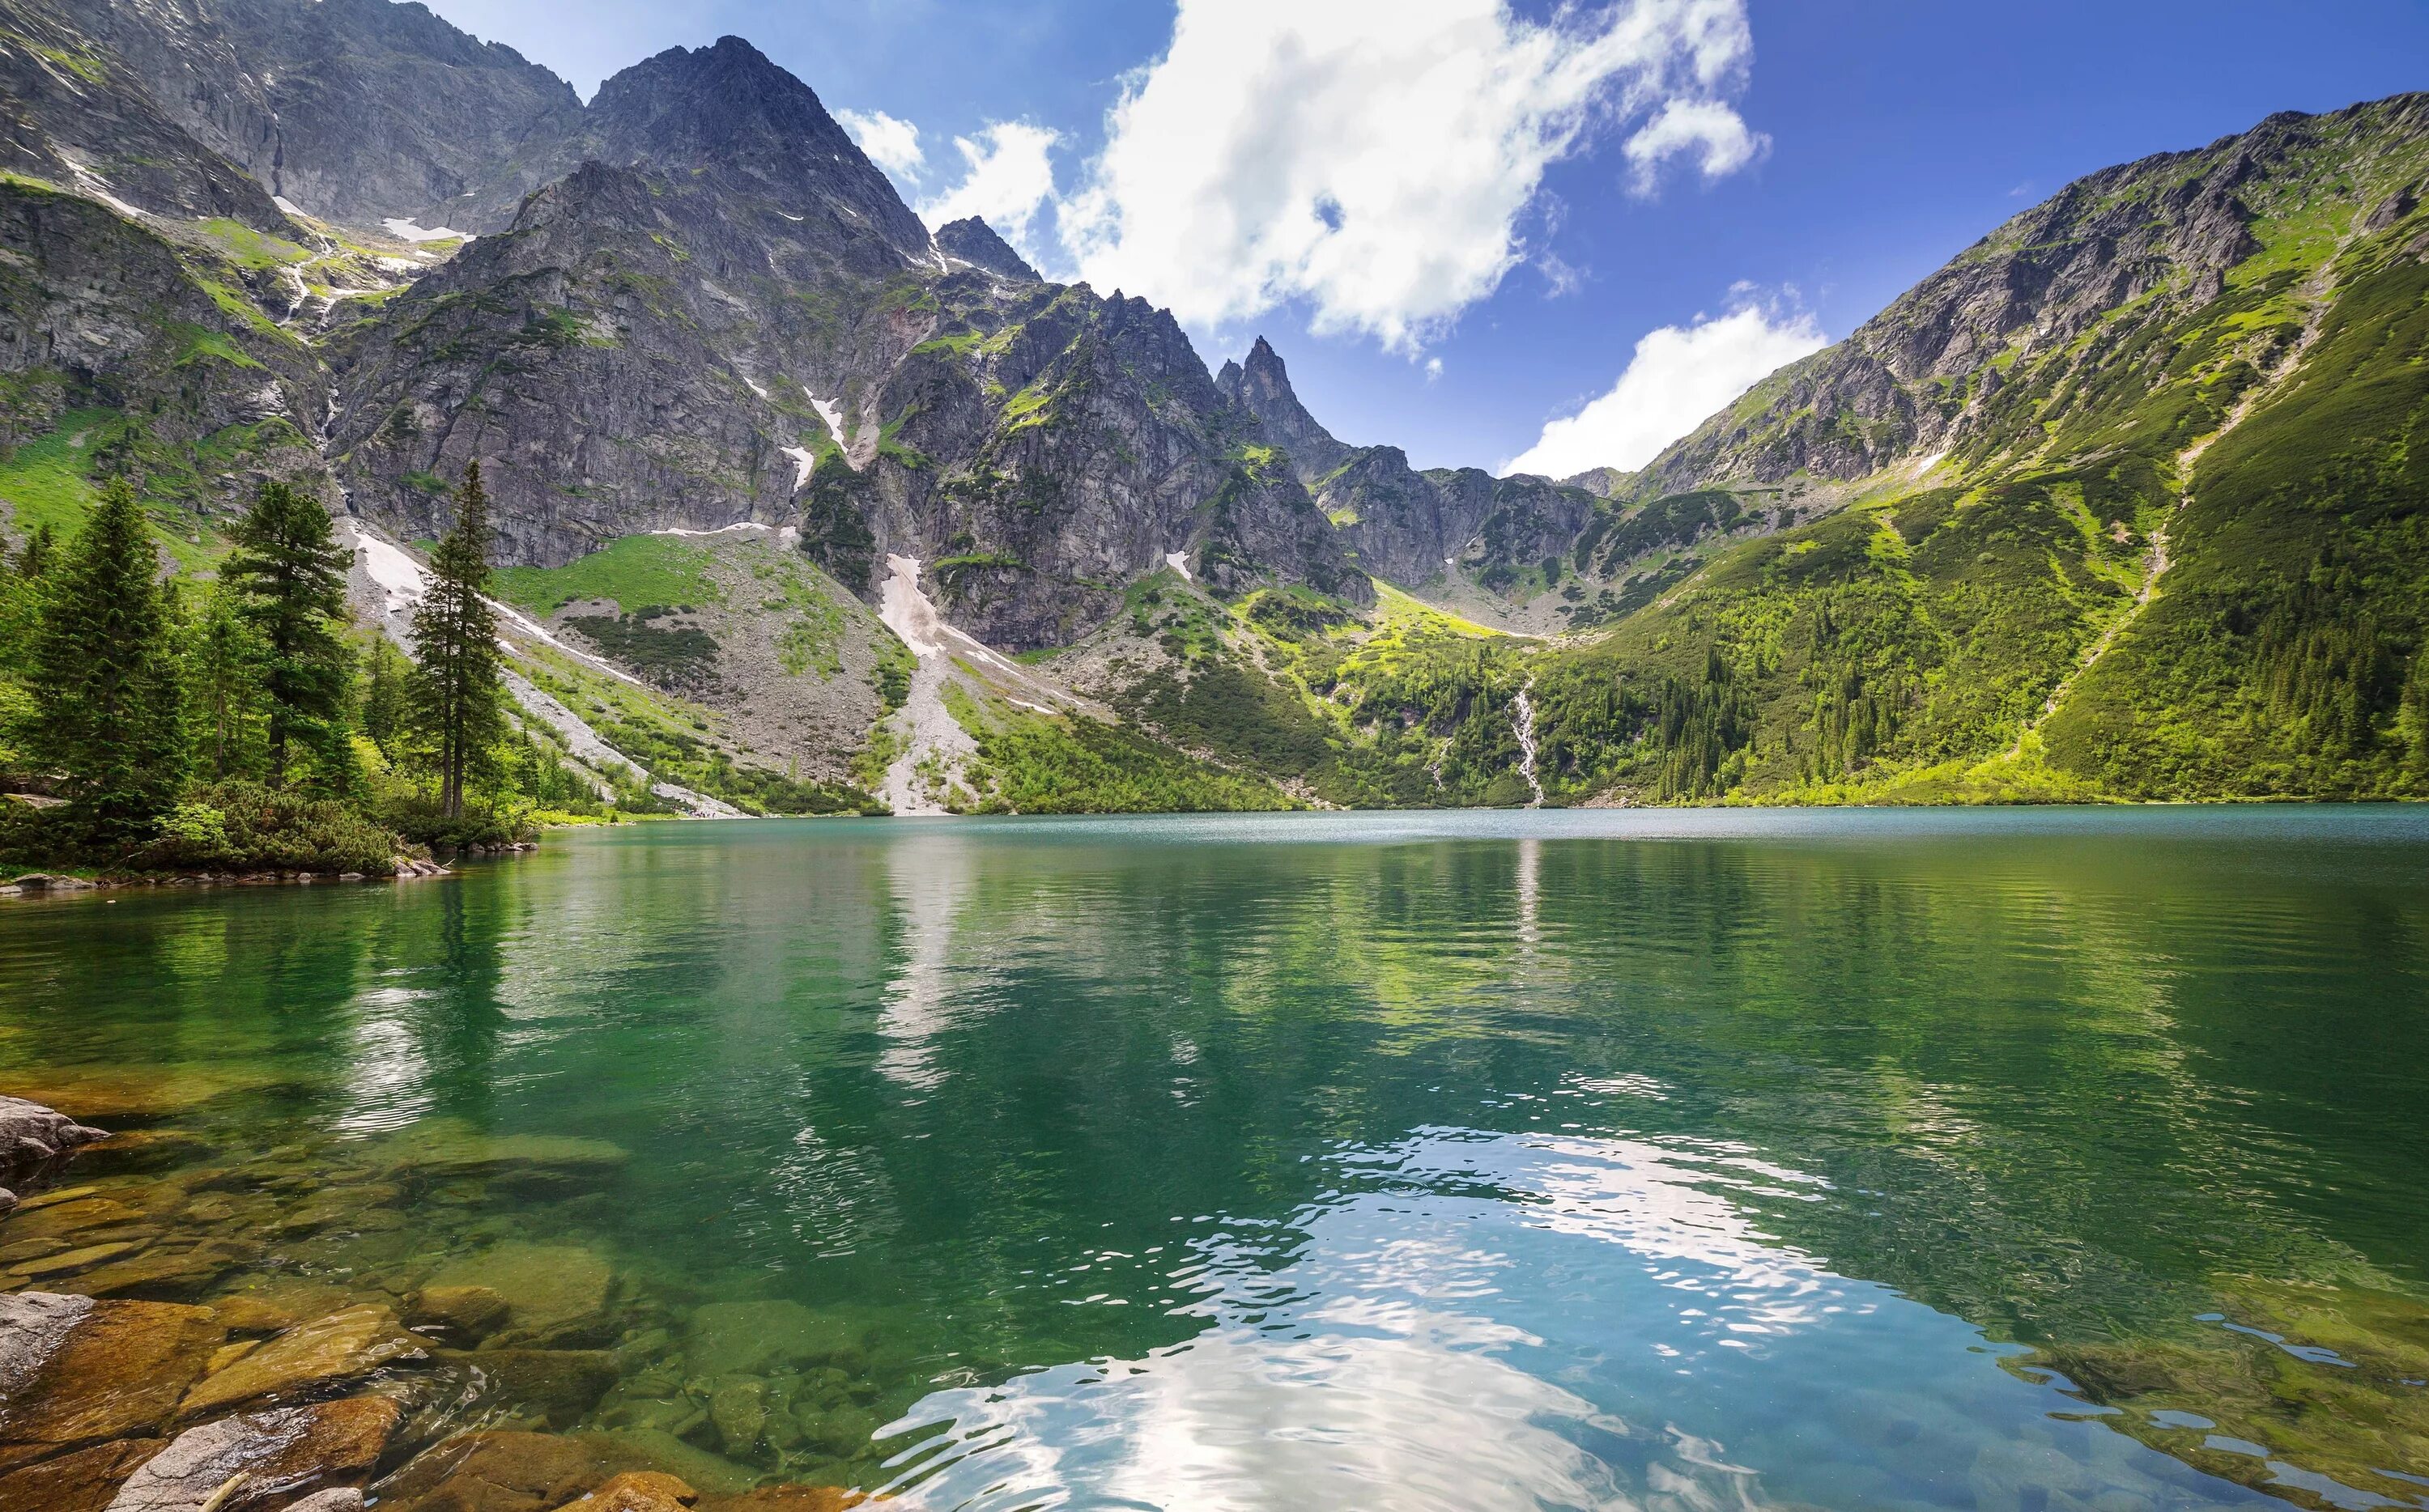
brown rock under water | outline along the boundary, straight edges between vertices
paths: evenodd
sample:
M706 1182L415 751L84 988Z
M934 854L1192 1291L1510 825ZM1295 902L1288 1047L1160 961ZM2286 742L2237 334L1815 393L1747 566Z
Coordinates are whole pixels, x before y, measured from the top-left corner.
M421 1343L404 1332L393 1312L378 1305L353 1307L287 1331L192 1387L178 1410L189 1421L237 1405L295 1395L366 1375L387 1363L420 1352Z
M0 1512L106 1512L122 1483L139 1467L160 1451L163 1443L154 1438L104 1443L42 1460L0 1477Z
M422 1453L380 1489L382 1512L548 1512L608 1480L615 1469L598 1447L573 1438L536 1433L483 1431L457 1435Z
M35 1292L0 1298L0 1334L21 1331L10 1314L43 1306L56 1317L64 1303L83 1306L72 1323L33 1345L34 1359L11 1359L0 1375L8 1401L0 1422L0 1448L42 1450L154 1434L164 1424L224 1339L224 1331L210 1309L181 1305L129 1301L88 1302ZM29 1453L15 1455L16 1462L38 1456Z

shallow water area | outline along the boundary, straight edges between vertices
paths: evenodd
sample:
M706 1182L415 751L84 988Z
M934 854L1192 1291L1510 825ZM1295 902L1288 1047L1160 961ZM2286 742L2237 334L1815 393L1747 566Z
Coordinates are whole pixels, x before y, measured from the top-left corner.
M374 1389L403 1406L381 1505L411 1506L415 1452L471 1428L553 1434L727 1496L759 1484L888 1488L904 1507L1421 1508L2429 1506L2429 813L2289 809L1564 813L652 825L551 837L544 850L414 886L143 894L0 905L0 1088L120 1131L0 1225L0 1289L215 1304L266 1339L200 1378L232 1399L302 1357L278 1331L386 1307L346 1375L299 1376L284 1400Z

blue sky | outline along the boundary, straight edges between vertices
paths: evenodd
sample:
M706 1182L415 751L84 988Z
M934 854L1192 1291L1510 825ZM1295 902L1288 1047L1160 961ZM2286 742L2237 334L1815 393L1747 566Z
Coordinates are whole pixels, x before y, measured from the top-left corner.
M661 48L747 36L863 128L889 132L905 197L931 214L981 206L998 222L1032 210L1018 240L1050 274L1092 273L1179 308L1211 366L1268 335L1312 410L1346 440L1402 444L1419 465L1498 465L1536 449L1547 423L1611 396L1533 454L1538 463L1631 462L1776 361L1847 332L1965 245L2078 174L2154 152L2203 145L2280 109L2320 110L2429 85L2429 6L2413 0L2273 3L2042 0L2022 7L1860 0L1607 0L1561 8L1531 0L1496 13L1494 0L1085 0L1012 6L998 0L435 0L442 15L567 74L587 95L604 74ZM876 117L917 127L918 163L898 151L908 134ZM966 138L987 167L973 180Z

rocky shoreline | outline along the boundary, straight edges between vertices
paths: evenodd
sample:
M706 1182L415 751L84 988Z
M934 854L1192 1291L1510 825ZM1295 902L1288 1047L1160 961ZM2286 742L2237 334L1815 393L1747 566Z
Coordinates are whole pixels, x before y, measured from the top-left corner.
M452 868L434 860L398 856L393 874L374 875L360 872L328 873L290 870L158 875L121 878L85 878L64 873L34 871L20 874L0 882L0 898L145 889L327 884L435 879L454 875ZM449 860L466 857L492 858L537 851L536 841L491 845L448 851Z
M407 1193L453 1181L596 1185L620 1171L624 1152L590 1140L441 1135L390 1165L316 1177L260 1165L193 1165L171 1130L109 1135L30 1100L0 1096L0 1173L24 1192L0 1212L0 1512L841 1512L856 1494L762 1474L699 1443L762 1446L778 1438L785 1398L732 1368L858 1346L807 1309L781 1301L702 1308L688 1326L687 1364L721 1372L716 1402L662 1429L611 1412L607 1428L576 1432L605 1398L663 1390L664 1356L686 1348L660 1320L632 1314L607 1264L587 1251L496 1237L471 1255L435 1254L397 1210ZM264 1245L334 1231L394 1236L398 1265L306 1274ZM71 1174L78 1153L133 1175ZM874 1421L848 1411L839 1421L865 1439ZM175 1175L141 1175L166 1155ZM140 1092L122 1105L140 1124Z

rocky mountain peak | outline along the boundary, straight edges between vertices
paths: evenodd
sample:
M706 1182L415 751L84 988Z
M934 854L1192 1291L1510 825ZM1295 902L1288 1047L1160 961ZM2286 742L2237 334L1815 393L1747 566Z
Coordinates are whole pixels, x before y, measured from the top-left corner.
M741 38L727 36L707 48L671 48L608 79L590 105L586 132L589 153L612 163L669 169L688 174L704 167L720 173L737 189L757 191L796 211L818 205L866 226L910 260L931 261L929 231L806 85Z
M982 218L973 216L943 225L935 233L935 244L946 255L1007 278L1026 282L1044 282L1038 273Z
M1294 391L1282 358L1264 337L1258 337L1243 363L1226 365L1220 386L1227 398L1257 418L1272 441L1288 452L1303 481L1332 473L1349 459L1354 450L1336 439L1309 412Z

